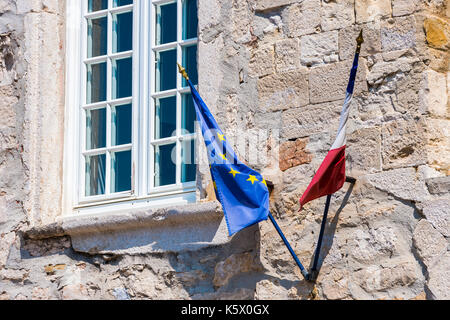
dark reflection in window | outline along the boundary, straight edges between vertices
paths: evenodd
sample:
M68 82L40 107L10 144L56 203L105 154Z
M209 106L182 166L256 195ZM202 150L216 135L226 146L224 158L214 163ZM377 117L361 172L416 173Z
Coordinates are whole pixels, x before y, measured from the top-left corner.
M112 170L111 179L111 193L124 191L131 190L131 151L124 151L122 152L111 153L111 162L112 160L111 166Z
M168 185L176 183L176 162L175 151L176 149L175 144L168 144L170 145L155 146L155 186L161 186Z

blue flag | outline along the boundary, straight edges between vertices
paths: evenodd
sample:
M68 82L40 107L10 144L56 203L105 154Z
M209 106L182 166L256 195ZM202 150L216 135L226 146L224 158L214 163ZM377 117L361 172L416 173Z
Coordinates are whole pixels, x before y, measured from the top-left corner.
M233 150L230 146L225 135L220 129L217 123L204 102L190 80L188 80L192 95L197 115L197 119L200 123L203 136L206 144L211 174L214 184L216 195L222 206L230 236L242 229L257 223L263 220L267 220L269 212L269 194L266 182L260 174L247 166L239 160Z

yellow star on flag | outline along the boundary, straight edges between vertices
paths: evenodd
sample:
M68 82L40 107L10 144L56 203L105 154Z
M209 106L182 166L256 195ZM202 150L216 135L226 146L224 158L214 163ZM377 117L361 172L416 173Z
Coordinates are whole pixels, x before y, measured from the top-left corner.
M267 184L264 178L262 181L262 182L265 186L266 185L267 188Z
M255 181L260 181L253 175L249 175L249 179L245 180L247 181L251 181L252 182L252 186L253 185Z
M226 139L224 134L222 134L218 133L217 136L218 134L219 141L225 141Z
M227 159L225 154L221 154L219 155L223 158L222 159L227 161L229 159Z
M233 167L229 173L233 175L234 179L237 173L238 174L241 172L234 170Z

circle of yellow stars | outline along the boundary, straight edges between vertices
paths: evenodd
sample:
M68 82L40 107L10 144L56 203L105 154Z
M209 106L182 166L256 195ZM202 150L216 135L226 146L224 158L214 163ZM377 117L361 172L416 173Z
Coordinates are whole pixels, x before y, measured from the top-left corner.
M259 179L254 175L248 175L248 179L245 181L248 181L252 183L252 186L255 182L259 182ZM242 173L236 170L232 167L231 166L231 171L229 171L229 174L233 175L233 178L236 178L236 175L242 174ZM226 138L224 134L217 133L219 134L217 134L219 141L226 141ZM228 161L228 160L224 154L220 154L220 157L224 160ZM262 179L261 183L265 185L267 188L267 184L265 180L265 179ZM217 189L215 181L213 181L214 185L215 188Z

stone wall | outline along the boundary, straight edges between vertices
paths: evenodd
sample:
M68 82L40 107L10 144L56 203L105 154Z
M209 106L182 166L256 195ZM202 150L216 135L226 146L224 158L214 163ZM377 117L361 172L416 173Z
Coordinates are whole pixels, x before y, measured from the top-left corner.
M232 238L199 248L151 251L138 246L122 250L102 250L70 233L78 227L60 223L64 121L64 1L36 0L0 0L0 115L0 261L0 299L396 299L450 299L449 265L450 167L448 77L449 5L443 0L257 0L199 0L199 90L221 126L230 138L241 131L274 129L277 133L274 146L281 154L265 164L253 166L275 185L271 197L271 210L304 265L310 267L318 235L325 198L309 202L300 213L298 201L334 140L358 32L363 29L365 41L363 45L347 135L347 174L357 179L355 184L347 184L333 196L320 261L320 272L316 284L306 282L270 222L264 222L240 232ZM207 166L200 166L200 183L208 192L210 183ZM90 232L113 232L97 220ZM144 215L163 220L171 214L171 210ZM183 224L168 223L169 227L183 230ZM243 160L249 160L249 150L240 155ZM214 197L204 194L205 201Z

